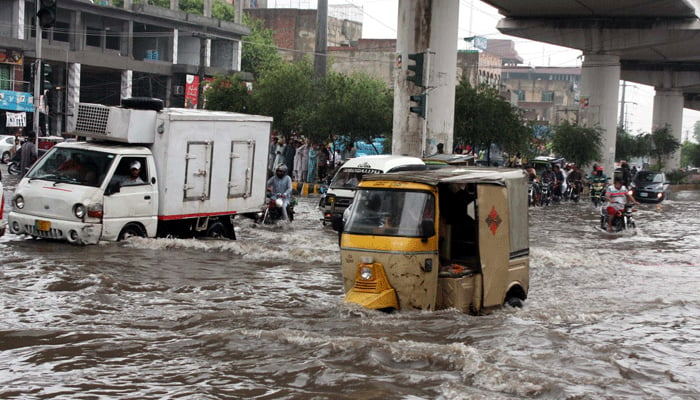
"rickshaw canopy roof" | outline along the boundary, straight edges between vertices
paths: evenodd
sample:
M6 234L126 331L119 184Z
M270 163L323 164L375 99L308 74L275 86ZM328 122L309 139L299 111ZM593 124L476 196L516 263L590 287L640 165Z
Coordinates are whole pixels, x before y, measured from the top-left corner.
M368 181L398 181L422 183L427 185L436 186L440 184L459 183L474 183L491 184L505 186L507 181L514 180L522 180L527 176L524 170L520 169L489 168L477 167L468 167L450 167L432 170L416 171L404 171L391 173L367 175L363 178L363 182Z

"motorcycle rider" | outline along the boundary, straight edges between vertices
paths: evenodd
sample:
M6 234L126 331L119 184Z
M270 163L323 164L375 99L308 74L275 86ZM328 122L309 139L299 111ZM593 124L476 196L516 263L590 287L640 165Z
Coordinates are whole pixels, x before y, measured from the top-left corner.
M541 194L540 184L537 177L535 168L530 165L526 168L526 172L528 176L529 182L533 189L533 205L540 205L540 199L541 197L540 192Z
M571 187L576 191L576 193L580 194L582 190L582 175L577 165L573 164L569 173L566 178L567 184Z
M269 194L274 194L279 193L283 201L282 212L282 220L289 221L289 218L287 212L287 207L290 202L292 191L292 183L291 179L287 174L288 167L283 164L279 164L274 175L268 179L266 187Z
M622 177L615 177L613 185L608 186L605 191L605 197L608 203L605 209L608 215L607 228L607 232L612 232L612 223L617 212L623 209L625 205L628 201L635 204L639 204L628 191L627 187L623 185Z
M553 165L553 172L555 176L555 181L554 190L553 194L558 197L561 197L563 193L565 181L565 177L563 172L558 164Z
M550 194L553 194L553 190L557 181L556 174L552 170L551 164L547 164L544 171L541 176L541 185L548 185Z

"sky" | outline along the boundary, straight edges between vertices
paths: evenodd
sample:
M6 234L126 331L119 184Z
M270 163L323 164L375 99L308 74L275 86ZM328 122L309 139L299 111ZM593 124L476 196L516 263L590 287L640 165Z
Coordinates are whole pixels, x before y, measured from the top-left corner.
M462 39L472 36L481 36L487 38L514 40L516 52L524 59L524 65L562 67L581 66L580 50L556 46L501 34L496 28L496 24L502 17L496 9L478 0L459 0L460 6L459 14L458 49L467 49L467 43ZM361 7L360 15L363 23L362 38L396 38L398 0L328 0L329 5L353 5ZM630 133L650 132L653 112L654 87L628 82L625 98L627 128ZM268 7L276 7L316 8L316 0L268 0ZM683 137L693 137L693 126L700 118L700 111L684 109L683 116Z

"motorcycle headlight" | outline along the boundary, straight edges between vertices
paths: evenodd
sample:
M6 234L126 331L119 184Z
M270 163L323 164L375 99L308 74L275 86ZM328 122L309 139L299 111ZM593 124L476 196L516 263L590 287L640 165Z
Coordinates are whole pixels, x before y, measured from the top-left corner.
M78 203L73 206L73 212L76 217L80 219L84 218L84 217L86 213L86 207L82 204Z
M24 208L25 205L23 197L24 196L18 195L14 197L14 207L20 209Z
M282 207L284 203L282 199L279 198L275 200L275 203L277 207Z

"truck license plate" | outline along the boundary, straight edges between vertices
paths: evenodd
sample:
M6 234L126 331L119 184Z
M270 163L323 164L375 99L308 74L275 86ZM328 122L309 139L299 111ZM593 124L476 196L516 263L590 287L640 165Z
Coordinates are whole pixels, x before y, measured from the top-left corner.
M648 193L644 192L640 192L642 193L639 193L640 197L648 197Z
M51 228L51 222L49 221L41 220L37 220L36 223L36 229L39 231L45 232L50 230Z

